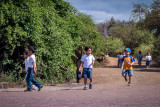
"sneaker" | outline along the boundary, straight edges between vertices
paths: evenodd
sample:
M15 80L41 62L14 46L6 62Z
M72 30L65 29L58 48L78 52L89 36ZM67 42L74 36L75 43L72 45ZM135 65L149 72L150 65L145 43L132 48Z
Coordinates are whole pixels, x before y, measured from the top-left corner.
M34 85L32 85L32 89L35 90L39 90L37 89L39 88Z
M126 82L127 82L127 75L124 76L126 77L124 77Z
M85 85L84 90L87 90L87 86L86 87Z
M31 92L32 90L27 89L25 90L23 91L25 92Z
M38 91L42 91L40 90L44 87L42 86L38 88Z
M89 89L92 89L92 84L90 84L89 87Z

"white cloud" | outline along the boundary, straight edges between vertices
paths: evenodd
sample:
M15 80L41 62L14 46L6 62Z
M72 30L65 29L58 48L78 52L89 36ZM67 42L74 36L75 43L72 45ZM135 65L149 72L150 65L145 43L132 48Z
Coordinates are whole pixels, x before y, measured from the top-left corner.
M124 21L122 20L128 21L130 17L130 15L128 14L122 13L124 14L120 13L119 14L115 13L108 13L104 11L97 11L85 10L81 10L79 11L87 14L93 16L93 21L94 19L95 23L99 23L103 22L107 20L110 20L112 16L113 17L114 17L115 20L119 20Z

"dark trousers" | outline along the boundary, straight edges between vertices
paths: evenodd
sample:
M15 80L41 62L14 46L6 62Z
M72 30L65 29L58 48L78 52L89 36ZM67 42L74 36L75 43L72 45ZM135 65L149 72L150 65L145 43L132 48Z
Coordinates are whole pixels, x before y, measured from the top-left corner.
M36 86L39 88L42 86L39 82L37 82L34 78L33 68L28 68L28 74L26 78L28 90L32 90L31 82Z

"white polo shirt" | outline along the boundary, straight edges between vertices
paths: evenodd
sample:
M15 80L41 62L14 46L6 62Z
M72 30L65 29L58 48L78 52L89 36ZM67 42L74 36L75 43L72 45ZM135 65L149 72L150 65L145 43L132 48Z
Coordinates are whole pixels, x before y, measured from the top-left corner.
M33 67L32 63L34 62L36 67L36 60L35 55L31 55L29 58L28 65L28 67L34 68Z
M25 60L25 70L27 73L28 69L29 57L26 59Z
M150 56L146 56L146 61L151 61L152 59L152 57Z
M82 62L84 62L84 68L92 68L92 61L96 60L95 59L93 55L89 55L89 56L85 54L81 59Z

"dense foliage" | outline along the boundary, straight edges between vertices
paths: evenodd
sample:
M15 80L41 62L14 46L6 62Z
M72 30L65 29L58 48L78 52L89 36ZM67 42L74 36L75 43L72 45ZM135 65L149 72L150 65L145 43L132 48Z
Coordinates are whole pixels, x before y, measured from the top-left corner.
M83 46L89 45L89 46L93 47L94 53L98 54L103 46L103 39L98 32L90 16L80 13L72 6L68 2L61 0L1 0L0 5L0 65L0 72L7 74L13 74L16 80L21 78L21 72L24 66L23 51L30 45L34 46L36 49L37 64L39 76L45 83L47 82L51 83L62 82L66 80L68 81L75 77L75 66L71 58L72 53L74 55L73 50L82 45ZM67 71L63 69L64 67Z
M137 27L137 23L136 23L133 21L126 22L118 21L117 19L117 21L112 18L111 20L106 22L107 23L102 23L97 25L98 29L102 35L106 38L107 38L107 43L111 42L110 38L114 39L115 40L113 44L112 45L108 45L106 46L108 50L109 49L112 48L116 46L115 44L119 44L116 48L112 50L112 53L118 53L118 51L122 51L127 47L131 48L132 52L132 54L138 54L138 51L143 51L143 52L146 56L146 52L150 51L151 53L153 46L152 48L150 44L153 44L154 40L154 37L152 33L148 30L144 29L142 30L141 28ZM140 48L143 46L150 46L146 48ZM104 33L106 32L107 34ZM119 40L116 40L117 39ZM137 50L138 49L140 50ZM111 53L111 50L110 51ZM115 57L115 54L114 55Z
M151 5L143 4L145 3L141 4L134 4L133 17L136 20L138 20L138 27L142 29L143 31L143 29L147 29L148 30L154 34L155 42L154 40L153 56L156 61L160 63L160 38L159 40L160 36L160 22L159 24L160 20L160 1L158 0L153 0L153 3Z

